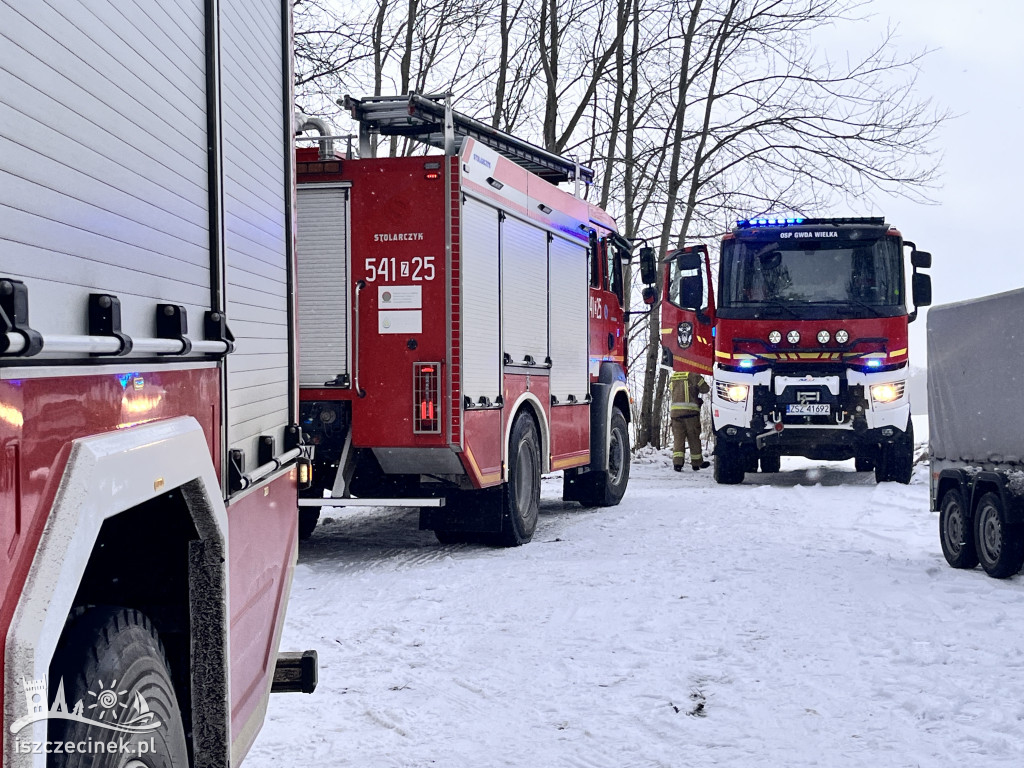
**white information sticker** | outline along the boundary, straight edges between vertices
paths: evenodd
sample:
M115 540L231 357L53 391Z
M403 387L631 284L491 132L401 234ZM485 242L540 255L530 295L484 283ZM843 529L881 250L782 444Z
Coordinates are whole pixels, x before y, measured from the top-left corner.
M422 286L378 286L378 306L380 310L399 309L422 309Z
M422 332L422 310L387 310L381 309L378 314L378 333L383 334L418 334Z

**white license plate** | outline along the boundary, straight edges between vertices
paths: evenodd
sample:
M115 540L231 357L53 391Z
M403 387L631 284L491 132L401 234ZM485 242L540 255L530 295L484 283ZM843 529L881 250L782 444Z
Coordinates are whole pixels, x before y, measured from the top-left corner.
M788 404L786 411L787 415L826 416L831 415L830 404Z
M307 460L312 461L315 456L315 450L316 446L312 444L303 444L297 447L300 447L301 457Z

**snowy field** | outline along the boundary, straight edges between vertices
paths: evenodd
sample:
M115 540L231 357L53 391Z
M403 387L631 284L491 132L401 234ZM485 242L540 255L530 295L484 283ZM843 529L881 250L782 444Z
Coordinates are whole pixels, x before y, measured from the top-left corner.
M321 682L315 695L274 695L265 726L245 765L487 768L491 766L603 768L709 766L1024 766L1024 584L1020 575L1003 582L947 568L939 548L936 514L928 512L926 468L919 467L911 485L875 485L871 474L856 474L851 463L822 464L786 458L778 475L748 475L742 486L715 486L711 471L672 473L667 452L638 455L626 497L616 509L586 509L560 500L560 478L545 478L540 524L532 544L513 550L439 545L430 533L418 531L415 511L376 510L348 513L322 525L301 547L282 648L319 650Z

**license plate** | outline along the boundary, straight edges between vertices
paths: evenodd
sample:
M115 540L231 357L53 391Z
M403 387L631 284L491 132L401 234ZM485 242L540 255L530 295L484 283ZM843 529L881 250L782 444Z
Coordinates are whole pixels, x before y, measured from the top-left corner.
M786 415L825 416L831 415L830 404L787 404Z
M301 457L307 460L312 461L315 456L315 445L311 444L303 444L297 447L300 447Z

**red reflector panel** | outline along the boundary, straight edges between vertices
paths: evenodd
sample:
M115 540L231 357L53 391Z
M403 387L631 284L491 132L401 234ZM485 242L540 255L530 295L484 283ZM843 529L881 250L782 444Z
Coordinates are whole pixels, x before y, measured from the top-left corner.
M413 434L437 434L441 433L440 420L440 363L413 363L414 406L413 423Z

